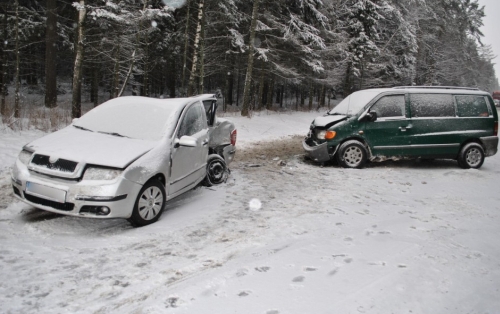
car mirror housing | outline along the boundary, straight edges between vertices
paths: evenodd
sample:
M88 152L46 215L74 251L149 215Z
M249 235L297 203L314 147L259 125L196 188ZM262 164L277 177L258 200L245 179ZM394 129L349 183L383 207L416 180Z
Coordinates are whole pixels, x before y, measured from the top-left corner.
M176 138L175 142L176 146L195 147L197 146L197 142L196 138L190 136L184 135L186 136L183 136L179 139Z
M375 112L368 112L366 115L366 120L370 122L375 122L377 119L377 113Z

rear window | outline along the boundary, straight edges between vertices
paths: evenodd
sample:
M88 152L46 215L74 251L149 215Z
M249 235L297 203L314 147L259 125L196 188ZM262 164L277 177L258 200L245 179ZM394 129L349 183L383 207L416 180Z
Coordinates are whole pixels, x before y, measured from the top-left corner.
M457 115L460 117L485 117L489 116L489 112L487 104L485 98L482 96L478 96L469 95L465 96L456 96L457 110Z
M451 94L413 94L410 96L411 102L411 107L412 117L418 118L421 117L455 117L455 108L453 99Z

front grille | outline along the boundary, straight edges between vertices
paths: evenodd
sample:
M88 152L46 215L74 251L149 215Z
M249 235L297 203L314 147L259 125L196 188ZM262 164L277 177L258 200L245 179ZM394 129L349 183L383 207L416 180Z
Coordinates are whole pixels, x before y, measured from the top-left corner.
M73 210L75 205L72 203L60 203L48 200L31 195L25 193L25 199L33 203L45 206L51 207L55 209L66 211L70 211Z
M45 155L35 154L31 162L39 166L45 167L49 169L54 170L65 172L70 172L70 173L74 172L75 168L76 168L77 164L76 162L63 159L58 159L56 162L52 163L49 161L50 157Z

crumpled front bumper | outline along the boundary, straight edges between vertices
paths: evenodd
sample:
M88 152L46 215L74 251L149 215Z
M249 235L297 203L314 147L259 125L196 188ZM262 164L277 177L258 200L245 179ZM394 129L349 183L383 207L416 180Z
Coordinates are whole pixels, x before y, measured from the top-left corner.
M307 138L302 141L303 147L307 154L313 161L320 162L325 162L330 160L330 156L328 148L327 142L314 146L310 146L307 142Z
M11 173L12 179L12 186L15 197L37 208L64 215L93 218L129 218L132 213L136 198L142 186L136 183L126 179L121 176L111 181L93 181L89 180L75 181L65 180L36 174L31 172L18 160L12 169ZM50 195L36 194L27 192L27 182L40 186L46 190L58 191L64 194L64 201L58 201L51 200ZM103 206L109 208L111 212L107 215L98 215L94 212L85 211L90 207L94 208Z

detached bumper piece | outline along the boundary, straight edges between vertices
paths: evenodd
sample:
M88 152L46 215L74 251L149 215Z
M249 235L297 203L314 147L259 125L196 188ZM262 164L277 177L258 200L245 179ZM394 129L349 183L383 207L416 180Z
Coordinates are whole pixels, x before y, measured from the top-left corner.
M325 162L330 160L330 156L329 154L327 142L317 145L313 146L308 143L308 138L304 139L302 143L304 149L308 155L313 161L318 162Z

